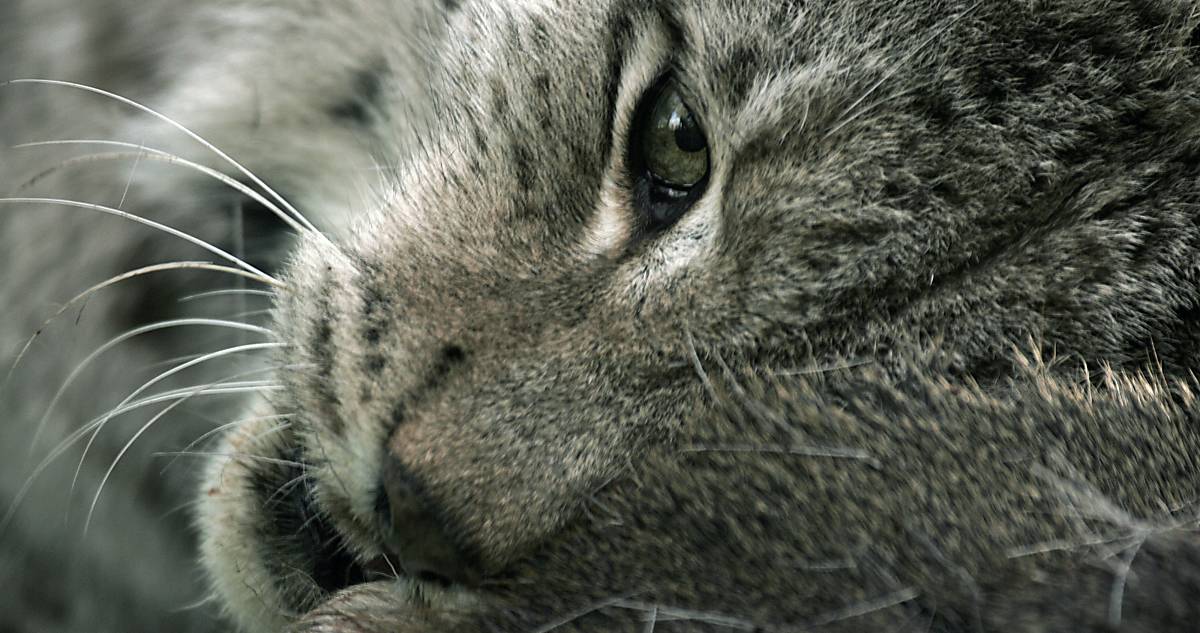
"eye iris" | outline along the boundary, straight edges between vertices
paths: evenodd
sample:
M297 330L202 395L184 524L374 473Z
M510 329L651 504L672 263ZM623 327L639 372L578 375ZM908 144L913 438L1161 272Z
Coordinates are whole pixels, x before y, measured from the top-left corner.
M708 158L707 141L693 114L676 90L668 87L658 96L650 115L643 143L643 152L646 166L651 175L663 185L676 189L686 190L696 186L708 172Z

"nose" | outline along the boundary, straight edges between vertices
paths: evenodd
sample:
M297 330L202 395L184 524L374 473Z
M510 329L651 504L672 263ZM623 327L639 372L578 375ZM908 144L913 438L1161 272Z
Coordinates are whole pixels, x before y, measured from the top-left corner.
M409 472L399 460L389 455L384 464L383 485L388 504L391 529L388 548L398 559L404 573L410 577L441 584L456 583L470 586L478 583L480 574L474 559L457 543L448 529L444 518L440 516L421 482Z

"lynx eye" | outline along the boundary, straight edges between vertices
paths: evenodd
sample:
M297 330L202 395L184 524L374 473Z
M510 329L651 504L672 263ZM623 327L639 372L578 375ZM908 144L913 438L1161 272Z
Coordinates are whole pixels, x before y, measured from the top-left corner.
M636 197L645 214L648 228L659 229L668 226L680 217L702 194L708 178L710 166L708 140L697 117L674 82L669 80L649 92L639 107L630 143L632 166L637 188Z

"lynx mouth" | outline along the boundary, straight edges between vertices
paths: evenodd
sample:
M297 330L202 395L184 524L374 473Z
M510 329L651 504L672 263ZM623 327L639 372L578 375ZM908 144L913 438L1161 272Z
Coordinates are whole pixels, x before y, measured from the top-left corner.
M330 519L316 505L310 477L305 464L298 459L300 451L292 451L278 474L285 481L263 505L264 524L270 532L263 537L292 551L296 563L294 571L300 571L306 574L323 594L330 595L353 586L369 582L400 579L401 573L390 564L386 554L364 562L351 552ZM299 613L312 607L311 599L298 604L289 605Z
M270 427L266 423L245 425L224 437L222 449L210 464L205 491L201 501L202 552L216 589L246 630L259 631L278 630L320 616L347 600L368 599L386 604L392 609L416 615L446 609L472 611L478 604L478 592L436 576L405 574L395 555L380 548L366 555L354 548L316 497L315 469L304 461L297 438L288 432L269 433Z
M398 562L400 558L395 553L386 551L368 559L363 559L352 552L332 521L316 502L308 467L299 457L300 450L291 450L274 476L280 481L275 487L276 492L263 503L264 525L270 530L263 538L291 551L290 561L272 574L281 583L299 571L307 575L320 591L298 595L293 591L283 590L283 595L296 595L289 607L300 614L309 611L325 599L355 586L370 583L391 583L420 589L419 595L429 597L445 591L458 592L464 589L447 578L427 572L408 574Z

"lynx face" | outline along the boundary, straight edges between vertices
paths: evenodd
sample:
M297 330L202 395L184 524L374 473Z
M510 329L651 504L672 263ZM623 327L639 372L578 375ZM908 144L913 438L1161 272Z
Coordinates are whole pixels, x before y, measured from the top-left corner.
M1010 344L1035 335L1066 356L1122 364L1157 336L1172 367L1194 360L1192 310L1198 233L1194 205L1172 211L1140 192L1197 175L1184 150L1146 140L1147 120L1165 129L1200 111L1194 100L1179 101L1177 84L1197 75L1187 38L1198 17L1123 10L1102 18L1085 2L1019 7L1006 3L737 2L469 2L447 14L425 86L433 123L398 170L381 172L369 209L342 239L302 234L274 308L283 391L255 405L262 420L231 431L209 468L200 511L204 556L219 594L245 629L425 631L546 624L600 596L662 591L697 603L733 591L746 623L788 622L788 576L772 576L770 591L726 568L739 550L770 551L772 534L812 525L802 506L757 510L753 495L676 535L660 532L644 566L627 559L644 549L596 509L630 509L620 524L630 530L640 506L657 518L687 511L687 503L662 501L694 483L683 461L674 480L643 474L644 465L711 432L713 385L724 373L784 374L838 361L886 363L916 343L938 340L953 373L985 382L1002 374ZM405 95L387 87L396 68L373 66L361 117L379 139L404 128ZM715 528L736 515L759 517L762 530ZM658 578L660 570L703 568L719 564L702 576ZM533 607L550 586L557 590L559 613ZM789 493L758 489L773 504Z

